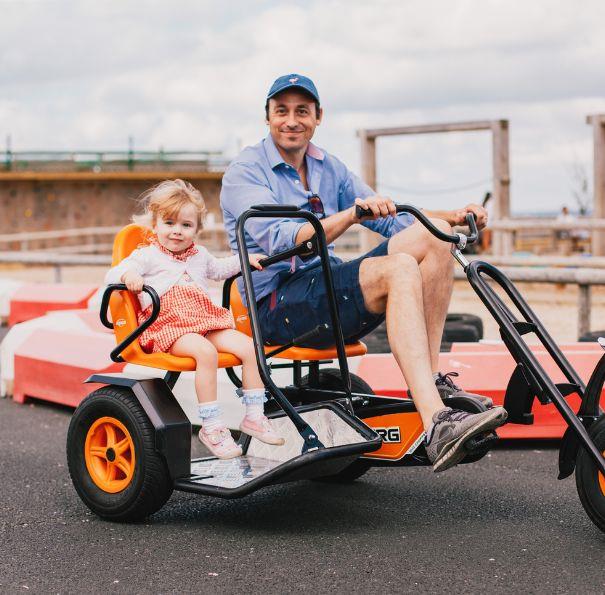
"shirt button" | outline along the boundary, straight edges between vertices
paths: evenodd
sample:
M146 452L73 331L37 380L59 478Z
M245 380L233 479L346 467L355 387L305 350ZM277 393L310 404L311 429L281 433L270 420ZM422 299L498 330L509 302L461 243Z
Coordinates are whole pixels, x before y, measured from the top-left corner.
M299 184L301 182L299 180L295 180L294 182L295 184Z

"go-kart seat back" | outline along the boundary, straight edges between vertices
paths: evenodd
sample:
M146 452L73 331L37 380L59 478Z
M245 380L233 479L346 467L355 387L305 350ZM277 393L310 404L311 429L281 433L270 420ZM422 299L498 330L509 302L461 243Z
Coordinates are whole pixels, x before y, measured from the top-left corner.
M336 348L333 346L326 349L315 349L299 347L292 347L276 355L276 358L300 361L318 361L324 359L333 359L338 357ZM243 303L236 283L232 283L230 293L230 307L234 318L236 329L250 336L252 335L248 311ZM345 346L346 356L350 357L364 355L368 352L364 343L359 341ZM271 351L277 348L276 346L267 346L264 351Z
M138 298L128 291L116 291L111 295L110 304L111 318L114 323L114 331L117 343L122 341L138 327L138 315L141 309ZM194 358L174 356L168 353L145 353L140 346L138 340L136 340L124 349L121 355L126 362L172 371L194 371L196 367ZM131 223L116 234L113 247L112 266L115 266L139 247L149 243L149 233L145 228ZM228 353L219 353L218 367L230 367L240 365L241 361L233 355Z

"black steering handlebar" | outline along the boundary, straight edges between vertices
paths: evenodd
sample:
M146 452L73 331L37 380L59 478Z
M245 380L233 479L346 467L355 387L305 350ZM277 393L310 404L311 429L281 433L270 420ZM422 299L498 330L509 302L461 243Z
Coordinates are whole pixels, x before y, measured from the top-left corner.
M432 223L421 210L411 205L396 205L396 209L397 213L407 212L411 214L423 224L429 232L439 239L456 245L462 247L467 244L476 242L478 238L478 229L476 223L476 219L474 214L468 213L466 217L466 222L470 230L470 236L465 236L462 234L447 234L432 224ZM374 215L371 210L356 206L355 212L358 219L368 216Z

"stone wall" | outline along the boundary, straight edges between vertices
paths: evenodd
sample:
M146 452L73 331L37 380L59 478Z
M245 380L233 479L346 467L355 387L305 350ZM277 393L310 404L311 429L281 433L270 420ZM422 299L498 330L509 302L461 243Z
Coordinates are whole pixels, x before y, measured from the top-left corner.
M189 181L203 193L209 211L214 213L217 220L221 219L219 203L221 172L133 172L96 174L92 173L71 173L16 172L0 174L0 234L34 231L55 230L94 226L113 226L126 224L136 208L136 199L144 190L164 179L180 177Z

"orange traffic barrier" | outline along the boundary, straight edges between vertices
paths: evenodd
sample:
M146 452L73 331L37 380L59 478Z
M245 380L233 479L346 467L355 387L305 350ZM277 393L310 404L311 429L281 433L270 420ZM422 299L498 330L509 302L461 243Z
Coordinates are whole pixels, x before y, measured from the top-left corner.
M14 357L14 373L13 400L23 403L28 396L75 407L92 390L90 385L83 384L84 379L94 373L122 372L125 363L113 363L108 355L115 346L115 339L111 333L86 334L49 329L37 329L16 349Z
M12 296L10 300L8 323L12 325L41 316L50 311L76 309L82 309L87 307L87 302L97 290L97 286L85 284L45 284L38 283L24 285L18 288Z
M507 385L516 364L503 345L463 344L453 344L451 352L441 353L439 367L442 372L456 371L460 376L453 380L467 391L492 397L495 404L502 405ZM377 394L396 397L406 396L408 388L392 354L370 354L362 357L356 373L367 382ZM527 425L508 423L497 431L501 438L546 439L561 438L567 426L553 404L543 405L534 399L533 409L534 425ZM578 343L563 346L562 350L582 379L587 382L596 364L604 352L597 343ZM547 373L556 383L567 382L542 345L533 345L532 350ZM578 411L580 398L575 394L566 398L573 410Z

